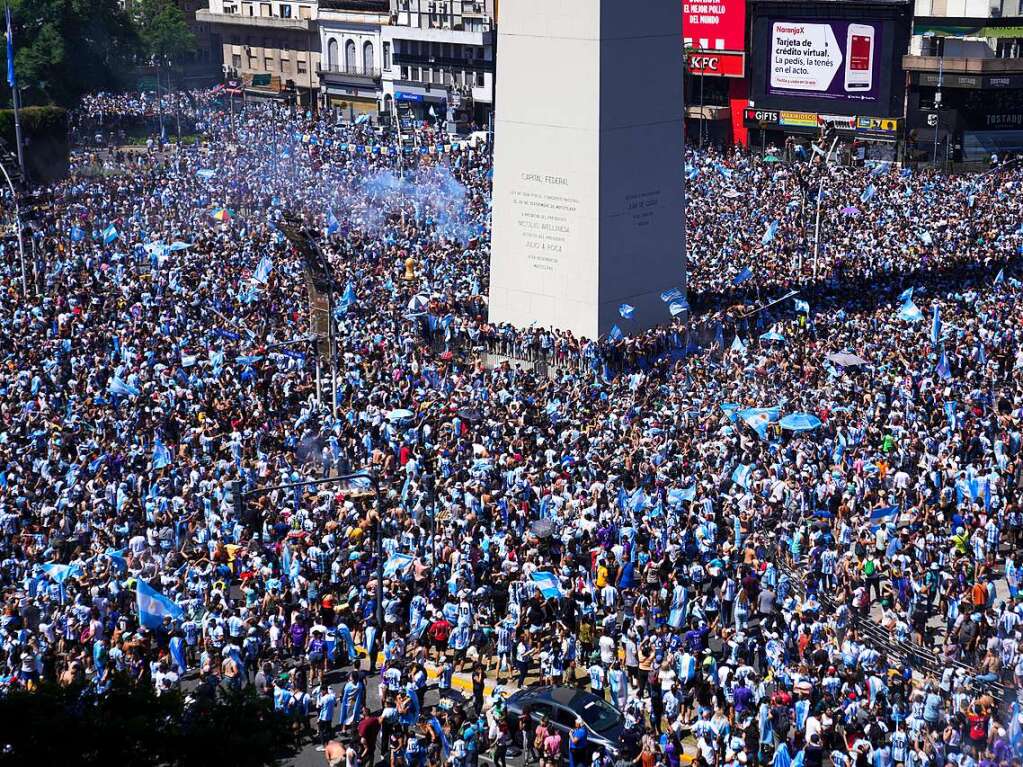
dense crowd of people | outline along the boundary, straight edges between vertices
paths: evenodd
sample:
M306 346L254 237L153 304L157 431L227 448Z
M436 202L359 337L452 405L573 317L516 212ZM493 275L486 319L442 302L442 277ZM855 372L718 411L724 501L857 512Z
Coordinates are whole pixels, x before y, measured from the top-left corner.
M980 767L1020 763L1023 723L1014 694L1022 679L1023 299L1019 253L1022 171L1014 166L962 179L901 170L769 162L738 149L687 151L690 303L695 322L717 327L704 339L687 332L666 307L660 328L641 335L583 340L551 329L518 330L486 323L491 154L421 127L407 156L385 130L273 106L248 105L236 115L206 96L194 99L198 141L73 156L71 178L47 190L53 202L38 215L27 299L21 295L19 251L8 241L2 253L0 412L0 688L80 684L101 693L118 678L195 695L252 686L304 729L313 725L331 763L474 767L485 750L501 765L512 750L544 765L704 765ZM313 346L303 265L281 227L287 210L315 228L336 280L336 350ZM603 719L562 720L556 709L512 707L506 690L539 685L578 686L615 705L625 724L614 745L598 747ZM87 99L84 113L147 113L153 106L123 95ZM472 699L462 706L426 706L430 684L447 691L463 674ZM793 289L800 294L736 322L735 303L756 309ZM485 365L484 350L544 364ZM368 471L383 495L362 479L310 482Z

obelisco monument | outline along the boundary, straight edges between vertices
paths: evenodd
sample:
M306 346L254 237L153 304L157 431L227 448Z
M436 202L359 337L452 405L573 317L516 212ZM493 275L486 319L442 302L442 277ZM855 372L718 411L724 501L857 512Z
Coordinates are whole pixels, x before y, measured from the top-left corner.
M493 215L490 298L490 321L564 329L592 339L605 334L616 324L626 334L672 319L659 294L673 287L685 290L683 187L683 83L682 4L676 0L505 0L501 6L498 30ZM618 308L624 303L636 308L631 319L621 318Z

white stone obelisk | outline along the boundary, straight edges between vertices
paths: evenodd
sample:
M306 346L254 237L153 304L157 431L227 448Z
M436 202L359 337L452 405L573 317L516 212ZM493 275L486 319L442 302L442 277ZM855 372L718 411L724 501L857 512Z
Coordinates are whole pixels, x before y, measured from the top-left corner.
M659 294L673 287L686 291L683 203L683 84L682 3L669 0L507 0L501 4L498 28L492 255L489 311L491 321L556 328L593 339L608 332L616 323L626 335L672 319ZM622 303L636 307L631 320L618 316Z

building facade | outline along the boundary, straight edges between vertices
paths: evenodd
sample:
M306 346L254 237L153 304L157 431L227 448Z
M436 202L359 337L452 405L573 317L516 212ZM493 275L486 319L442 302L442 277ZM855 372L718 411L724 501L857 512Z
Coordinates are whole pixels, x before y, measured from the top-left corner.
M395 102L405 102L419 118L446 122L448 130L464 132L473 128L484 129L489 125L494 107L496 0L391 0L392 24L382 29L382 46L391 53L390 67L383 67L383 109L389 112L395 109Z
M320 87L319 73L321 64L320 37L317 25L318 3L313 0L209 0L209 7L195 12L197 22L209 25L212 48L221 50L225 79L237 81L246 98L294 101L303 105L317 104Z
M942 162L987 160L991 155L1023 151L1023 2L1019 0L916 0L912 38L903 65L909 76L906 108L908 153L914 159Z
M382 73L391 67L393 60L391 43L383 40L382 31L391 21L391 0L320 0L318 17L321 57L319 75L321 98L324 105L348 111L350 116L366 113L375 114L383 108Z

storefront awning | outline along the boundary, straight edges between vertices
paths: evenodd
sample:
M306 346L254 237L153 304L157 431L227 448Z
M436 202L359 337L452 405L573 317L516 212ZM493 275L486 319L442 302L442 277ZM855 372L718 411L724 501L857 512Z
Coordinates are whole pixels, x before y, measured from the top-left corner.
M969 26L934 23L924 21L916 20L913 25L913 33L919 35L937 37L959 37L976 36L982 28L981 26Z
M978 33L980 37L991 38L1023 38L1023 26L1012 26L1010 27L984 27Z

